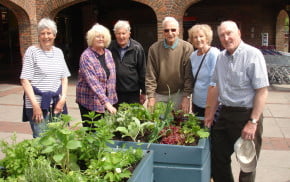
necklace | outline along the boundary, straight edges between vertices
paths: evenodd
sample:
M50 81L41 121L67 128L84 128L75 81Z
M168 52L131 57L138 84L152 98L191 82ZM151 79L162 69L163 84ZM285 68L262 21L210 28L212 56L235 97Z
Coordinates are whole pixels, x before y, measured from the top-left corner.
M51 58L55 57L54 56L54 51L55 53L53 46L52 49L47 51L42 49L42 51L46 57Z

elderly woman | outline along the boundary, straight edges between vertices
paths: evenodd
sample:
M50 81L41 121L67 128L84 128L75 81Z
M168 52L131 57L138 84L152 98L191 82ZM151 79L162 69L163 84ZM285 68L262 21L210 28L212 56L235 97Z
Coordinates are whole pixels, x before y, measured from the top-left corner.
M57 28L55 23L53 20L46 18L42 18L38 24L38 34L39 44L30 46L26 51L23 58L23 66L20 79L25 92L24 108L23 117L23 121L30 121L31 128L33 132L33 137L39 137L46 127L46 124L54 114L67 113L65 105L67 92L68 82L67 76L69 78L70 73L66 64L63 53L60 49L54 46L54 42L57 32Z
M190 57L192 69L192 73L194 78L193 85L192 112L196 114L197 116L204 117L204 114L206 105L207 93L210 82L215 66L218 55L220 51L216 48L211 46L212 39L213 35L213 32L210 26L205 24L196 24L188 31L189 35L189 42L191 42L196 50L192 53Z
M87 33L87 41L88 47L82 54L80 58L78 77L78 80L76 88L76 101L79 105L81 116L83 121L90 120L83 115L89 112L94 111L101 115L94 119L99 119L102 117L106 110L111 113L116 113L116 108L112 106L117 102L117 96L115 88L116 86L116 73L114 61L111 53L107 48L111 41L111 36L109 30L105 27L99 24L95 24ZM92 127L92 125L87 122L82 122L84 127Z

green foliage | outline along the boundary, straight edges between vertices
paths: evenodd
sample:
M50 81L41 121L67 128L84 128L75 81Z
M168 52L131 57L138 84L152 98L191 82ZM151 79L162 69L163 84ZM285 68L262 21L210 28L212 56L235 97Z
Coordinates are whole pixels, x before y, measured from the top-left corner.
M0 172L0 181L17 182L37 182L41 181L52 182L66 182L109 181L121 181L130 177L131 173L128 169L142 158L143 154L143 150L123 150L112 152L106 144L111 141L112 137L111 126L104 120L94 121L96 114L92 112L88 115L95 127L93 131L85 127L73 126L69 126L71 117L66 115L62 115L56 118L53 118L53 122L50 122L46 131L39 139L25 140L16 144L16 136L11 137L13 142L11 145L4 141L0 143L1 148L6 157L0 161L0 165L6 169ZM96 174L101 176L95 176Z
M192 114L187 114L185 115L187 119L185 123L184 121L182 124L181 132L184 134L185 138L185 142L186 144L190 144L196 142L196 138L206 138L209 136L209 132L208 129L202 128L201 129L201 124L199 119Z
M0 161L0 166L4 166L6 169L6 174L12 177L18 176L24 174L24 170L29 166L29 161L36 159L40 154L40 151L42 147L38 144L39 139L29 140L25 140L19 143L16 142L16 136L15 134L11 137L12 143L13 144L10 144L6 141L2 140L1 142L0 140L0 147L2 151L5 155L5 158ZM2 172L0 177L2 177Z
M117 113L113 116L105 116L104 119L105 120L109 123L112 123L112 132L114 132L119 131L122 135L122 137L130 137L133 141L137 141L137 136L145 137L145 133L149 132L154 128L154 124L151 120L151 116L149 111L142 105L138 104L130 104L124 103L122 104L121 104ZM108 120L112 120L110 121L108 122Z
M169 144L190 145L195 144L199 138L205 138L209 136L209 133L207 129L201 128L201 124L199 120L195 115L191 114L184 114L180 111L173 112L174 109L172 101L168 101L167 103L161 102L157 102L151 112L144 107L143 105L139 104L121 104L120 108L115 116L105 116L104 120L112 125L112 132L120 132L123 138L126 137L130 137L132 141L136 142L139 138L143 139L142 142L156 143L163 142L169 142ZM168 137L165 140L164 137Z
M88 179L91 181L106 181L115 182L122 181L123 178L129 178L131 175L129 168L131 168L132 164L136 164L142 157L144 152L140 149L133 149L131 148L126 150L111 151L107 151L103 153L103 157L99 160L92 160L86 172L90 178Z

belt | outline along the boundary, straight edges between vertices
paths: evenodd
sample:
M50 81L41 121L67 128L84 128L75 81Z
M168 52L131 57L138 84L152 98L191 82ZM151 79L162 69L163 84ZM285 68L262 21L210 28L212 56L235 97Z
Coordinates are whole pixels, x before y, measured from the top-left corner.
M238 107L230 106L222 105L222 110L229 111L248 111L253 109L249 107Z

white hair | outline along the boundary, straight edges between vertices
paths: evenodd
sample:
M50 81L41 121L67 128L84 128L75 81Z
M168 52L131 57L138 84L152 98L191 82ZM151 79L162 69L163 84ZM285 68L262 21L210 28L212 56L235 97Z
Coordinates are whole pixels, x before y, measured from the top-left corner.
M164 28L165 24L167 24L168 22L172 22L177 25L178 28L179 26L179 22L173 17L165 17L163 21L162 20L162 25Z
M47 28L51 30L56 37L57 31L57 27L55 21L54 21L49 18L43 18L39 21L37 29L39 35L41 31Z
M231 30L238 31L239 31L239 29L236 23L236 22L229 20L225 20L227 21L222 21L218 27L217 30L219 34L220 30L221 25L222 26L226 26L231 28Z
M122 20L118 20L114 26L114 30L113 28L114 32L115 32L118 30L116 29L125 28L129 33L131 29L129 22L130 21Z
M109 29L104 26L100 24L96 23L97 24L93 25L91 29L87 32L87 37L86 35L87 41L87 43L89 47L92 46L93 42L96 37L96 36L101 35L105 36L104 37L105 47L108 47L110 45L111 39L111 35Z

